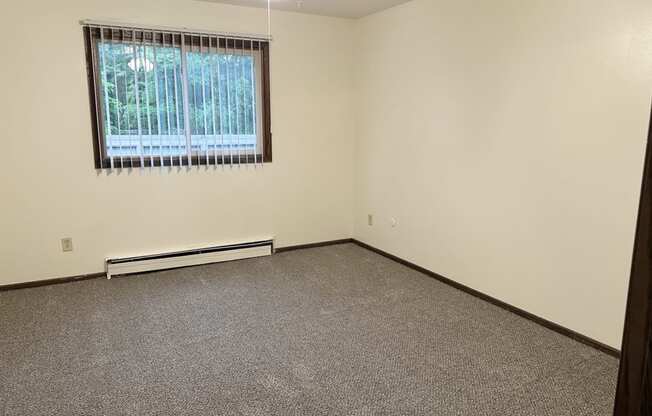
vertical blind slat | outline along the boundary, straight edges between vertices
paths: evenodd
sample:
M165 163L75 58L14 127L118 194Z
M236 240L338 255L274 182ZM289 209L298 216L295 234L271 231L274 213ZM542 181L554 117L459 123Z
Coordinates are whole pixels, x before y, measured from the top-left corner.
M105 135L111 135L111 117L110 106L108 105L109 101L108 86L106 74L106 57L105 52L104 29L100 27L99 29L100 33L100 56L102 77L102 82L104 97L104 105L102 107L106 115L107 125L103 130ZM98 138L99 142L100 164L102 168L104 165L104 151L101 136ZM101 120L97 120L99 121L101 126ZM97 114L101 116L100 112Z
M148 138L148 144L150 160L150 166L153 166L154 162L153 155L152 128L151 120L150 107L148 80L147 74L149 71L149 66L150 62L147 58L147 49L145 41L145 35L143 31L142 42L142 47L143 59L142 64L144 68L145 97L146 113L147 118Z
M164 63L163 65L164 71L164 78L165 86L164 90L165 96L166 121L167 125L167 131L168 141L164 147L168 149L170 165L172 165L172 154L171 150L170 137L172 137L170 106L170 97L168 71L168 65ZM165 37L163 34L163 51L166 47ZM163 163L163 156L161 156L161 163ZM163 154L163 145L160 152Z
M240 68L241 78L244 82L243 85L242 98L241 102L244 104L245 100L247 81L246 83L245 64L245 44L243 40L242 45L241 53L242 51L242 57L239 63ZM247 126L248 113L246 110L246 106L247 105L243 105L243 125L242 134L245 136L247 135ZM248 149L249 145L246 138L245 139L245 147L244 149L245 163L248 164L249 157Z
M116 104L117 110L116 112L117 130L119 136L121 133L121 119L119 99L119 95L117 77L117 68L115 56L115 42L114 40L115 38L113 29L111 29L111 50L113 70L113 77L115 97ZM110 160L112 170L115 166L115 157L112 152ZM106 141L107 145L108 150L108 137Z
M215 55L212 54L212 39L209 37L208 49L209 67L210 96L211 104L212 130L213 154L213 159L215 166L217 163L217 139L215 105L214 82L214 70L213 63ZM209 163L207 158L207 164Z
M265 166L265 138L262 139L260 145L260 166ZM265 56L263 54L263 44L260 42L258 42L258 50L260 53L260 66L262 71L264 71L265 60ZM264 126L265 124L264 117L261 117L261 120ZM261 89L265 87L265 84L260 86ZM263 129L261 129L261 132L267 132ZM264 103L260 103L261 106L264 106ZM262 81L262 75L261 78Z
M189 112L190 116L189 116L188 120L192 120L192 123L188 122L189 126L188 127L190 134L191 141L190 142L190 147L192 150L192 138L193 132L195 135L199 131L198 124L198 119L193 115L192 108L196 110L198 107L197 101L196 88L194 84L189 81L192 71L191 66L192 68L191 62L188 58L188 53L185 53L186 61L186 67L184 70L184 81L188 87L188 92L192 97L191 101L188 102ZM193 39L191 36L190 41L190 45L187 50L191 55L194 47L193 44ZM191 104L195 106L191 108Z
M205 67L203 47L203 37L200 37L200 50L199 57L201 64L200 64L202 88L202 104L203 124L203 128L204 136L202 142L202 144L206 146L205 154L206 160L206 165L208 165L209 151L208 141L207 134L207 123L208 125L206 110L206 104Z
M174 90L175 100L176 130L177 140L180 141L182 137L181 138L180 121L180 117L179 100L178 85L177 68L176 59L173 62L173 72ZM181 149L179 149L179 154L178 158L179 162L179 166L183 166L182 158ZM175 45L175 38L176 37L172 36L172 40L173 50ZM184 127L187 128L187 119Z
M222 167L224 168L225 151L224 142L224 121L222 109L223 105L223 99L221 83L220 58L220 39L218 36L217 41L217 71L218 85L219 113L220 127L221 149L221 157Z
M129 115L128 108L129 104L128 83L128 78L126 70L123 79L124 77L125 103L126 110L125 114L127 123L127 137L130 137L131 133L131 121ZM125 56L128 50L125 44L125 30L121 30L121 50ZM123 156L124 146L123 148L124 142L121 135L119 140L120 146L120 154L121 168L124 168L124 160ZM130 146L131 139L127 139Z
M157 131L159 148L158 149L158 156L161 168L163 165L163 150L162 139L163 135L161 130L162 130L161 116L160 101L160 97L158 73L157 46L156 42L154 40L155 32L152 32L152 36L153 42L152 46L154 79L155 89L156 120L157 124ZM152 157L152 168L154 165Z
M95 114L94 113L97 132L96 143L95 145L101 150L102 144L101 140L102 134L102 129L101 106L96 104L100 102L98 100L98 92L94 85L93 88L93 95L96 103ZM92 46L92 41L94 33L95 28L89 27L87 30L88 39ZM95 63L97 58L95 52L95 48L91 46L91 58L93 63ZM94 82L98 82L95 80L96 74L95 70L93 70L94 76L93 75ZM102 163L101 152L100 155L100 167L102 167Z
M187 48L185 38L182 34L181 39L181 70L183 87L182 90L183 97L184 125L184 129L186 141L186 149L188 166L192 167L192 142L191 144L192 124L190 121L189 94L189 84L188 80L189 74L188 67ZM190 47L192 50L192 42Z
M226 73L226 81L227 103L226 109L227 113L228 123L228 132L229 160L229 164L232 169L233 166L233 141L232 143L233 135L232 124L230 107L231 105L230 82L230 78L229 61L227 60L225 69ZM229 51L229 39L225 39L225 56L228 57Z
M242 149L241 137L240 120L240 113L238 104L240 95L240 82L238 82L238 70L240 62L236 53L236 42L234 39L234 53L233 55L235 63L235 69L234 67L235 77L235 101L235 115L236 119L235 128L235 132L237 139L238 166L241 167L242 157L241 153Z
M140 102L139 88L138 77L138 58L136 38L135 31L132 31L132 48L133 60L134 70L133 68L134 76L134 95L136 107L136 117L138 136L138 140L140 163L140 167L144 166L144 157L143 152L144 152L141 121Z
M256 97L255 68L256 61L254 53L254 44L253 39L250 43L251 49L251 65L250 69L251 85L252 119L253 120L252 127L252 133L255 137L254 152L254 159L253 161L255 167L257 163L258 146L257 123L256 113L257 115L256 106Z

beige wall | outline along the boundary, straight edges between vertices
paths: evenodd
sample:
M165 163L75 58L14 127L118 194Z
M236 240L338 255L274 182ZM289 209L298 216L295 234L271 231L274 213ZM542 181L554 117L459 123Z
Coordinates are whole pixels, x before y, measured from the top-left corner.
M352 152L341 152L353 143L352 88L352 37L353 21L288 13L273 13L275 43L272 48L272 88L274 163L258 169L137 170L115 174L97 174L93 167L89 109L82 34L78 21L87 18L249 33L266 33L266 11L185 0L111 0L40 0L36 2L13 2L3 5L0 15L0 44L3 56L0 68L0 108L2 149L0 167L0 233L0 285L102 271L105 256L149 252L271 235L280 247L352 236L353 174ZM60 248L60 237L73 237L75 251L63 254Z
M648 0L492 0L417 0L359 21L356 186L355 231L356 238L519 307L615 347L620 344L652 86L652 3ZM375 214L375 226L367 226L367 213ZM399 223L393 229L389 221L393 216Z

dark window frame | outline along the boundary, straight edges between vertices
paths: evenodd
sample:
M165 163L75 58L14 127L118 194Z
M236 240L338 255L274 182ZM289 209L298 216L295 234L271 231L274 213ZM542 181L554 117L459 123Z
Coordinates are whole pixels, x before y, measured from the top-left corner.
M272 163L271 101L270 96L270 41L238 39L233 38L182 33L161 33L145 29L99 28L84 26L83 30L88 84L94 159L95 169L109 169L111 165L111 158L106 156L106 146L104 129L99 120L105 120L101 89L101 79L99 67L99 43L101 39L100 29L113 36L119 32L120 42L148 42L148 46L153 44L170 46L173 40L176 45L181 45L182 36L186 45L199 47L224 48L228 46L229 50L260 51L261 57L262 127L262 136L263 150L257 154L220 156L207 155L179 155L150 158L137 156L122 156L120 168L191 166L234 164L250 164L259 162Z

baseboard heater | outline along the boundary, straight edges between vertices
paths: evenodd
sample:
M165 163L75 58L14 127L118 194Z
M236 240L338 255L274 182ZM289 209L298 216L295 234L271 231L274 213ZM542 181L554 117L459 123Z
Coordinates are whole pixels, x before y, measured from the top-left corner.
M272 240L259 241L201 248L179 251L123 258L110 258L106 260L106 272L108 280L113 276L168 269L251 258L271 255L274 249Z

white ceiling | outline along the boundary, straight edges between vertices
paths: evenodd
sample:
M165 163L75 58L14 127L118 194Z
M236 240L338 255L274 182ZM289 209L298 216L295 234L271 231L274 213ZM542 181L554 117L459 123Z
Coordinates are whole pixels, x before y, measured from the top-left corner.
M271 0L273 10L274 9L321 15L351 18L359 18L409 1L411 0ZM267 0L204 0L213 2L224 3L242 6L267 8Z

